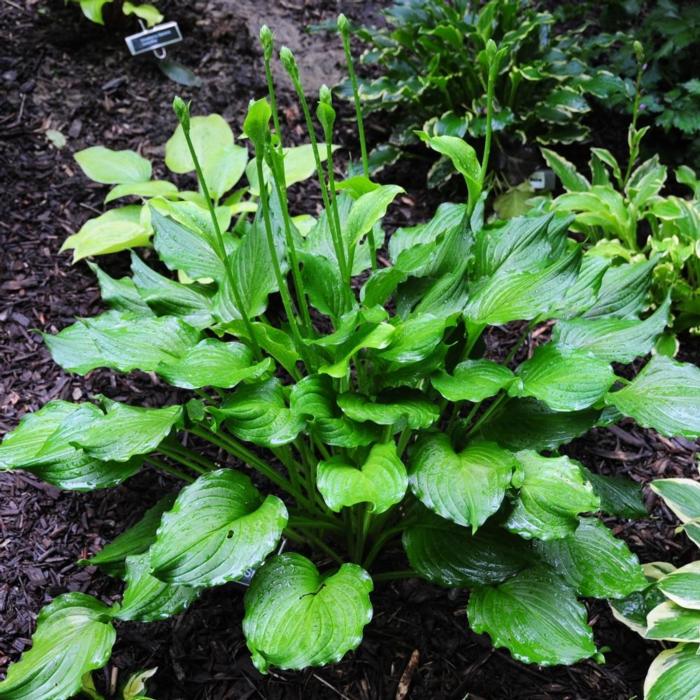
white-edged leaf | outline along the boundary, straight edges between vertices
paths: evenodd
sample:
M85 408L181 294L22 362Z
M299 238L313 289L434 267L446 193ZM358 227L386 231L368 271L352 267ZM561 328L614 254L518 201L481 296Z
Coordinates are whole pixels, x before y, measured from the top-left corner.
M700 647L696 644L681 644L673 648L661 652L654 660L650 666L644 684L644 700L698 700L700 696Z

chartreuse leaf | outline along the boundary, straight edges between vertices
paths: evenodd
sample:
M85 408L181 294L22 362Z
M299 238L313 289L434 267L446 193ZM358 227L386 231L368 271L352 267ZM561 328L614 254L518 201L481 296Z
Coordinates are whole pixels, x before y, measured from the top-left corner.
M544 457L533 451L527 450L516 454L520 469L513 478L513 485L519 488L519 494L505 523L507 529L527 539L535 538L546 541L566 537L574 533L579 524L578 517L580 513L596 511L600 506L600 500L589 483L585 480L578 463L566 457Z
M174 197L178 195L177 187L172 182L161 180L150 180L145 182L140 182L119 184L112 188L105 198L105 204L124 197L135 196L146 198L160 197Z
M658 586L661 591L670 599L679 606L695 610L700 610L700 561L695 561L676 570L659 581Z
M211 408L211 412L217 419L224 420L227 428L240 439L268 447L286 444L294 440L304 426L303 418L287 407L284 390L278 379L273 377L262 383L241 386L232 394L227 397L219 408Z
M644 684L644 700L677 700L681 698L689 700L698 700L700 696L700 647L696 644L680 644L676 647L661 652L654 660L650 666Z
M253 381L274 370L274 363L271 357L254 364L252 352L246 345L234 342L222 342L213 338L206 338L185 352L175 362L162 362L156 371L172 385L188 389L194 389L207 386L223 388L231 388L243 381Z
M557 323L553 331L552 342L563 351L585 351L603 360L629 363L638 357L648 354L653 347L656 339L664 330L668 322L670 305L670 296L657 310L644 321L630 319L602 318L589 319L579 318Z
M395 426L404 424L413 429L426 428L431 426L439 417L439 408L427 398L421 392L409 389L393 389L383 391L374 399L360 394L346 393L339 396L337 400L338 405L345 415L356 421L369 421L378 425Z
M446 587L474 587L501 582L513 576L526 567L533 559L521 540L500 529L487 526L472 534L469 529L455 524L422 508L418 522L409 526L403 533L403 545L412 569L425 579Z
M263 498L247 476L229 469L222 469L207 473L181 490L172 509L163 515L155 541L149 550L150 563L153 575L161 581L194 587L213 586L237 579L248 569L258 566L275 547L287 522L287 512L283 502L273 494Z
M335 573L321 575L312 562L298 554L291 553L273 557L257 571L244 598L245 612L243 631L255 665L263 674L272 666L293 670L336 662L360 644L364 626L371 620L372 610L369 595L373 588L372 580L365 570L354 564L343 564Z
M500 413L494 416L481 430L483 436L498 443L511 450L530 449L554 449L585 433L596 424L600 416L601 411L590 409L572 412L556 412L542 402L527 398L528 399L511 399L507 401Z
M115 151L102 146L95 146L76 152L74 156L85 175L97 183L118 185L122 184L143 183L150 180L152 171L151 163L133 150L127 150Z
M467 611L469 622L473 630L478 633L488 633L495 647L506 647L515 658L526 663L536 663L542 665L571 664L594 655L596 650L592 632L586 621L586 607L576 600L575 591L553 572L544 568L529 568L497 586L488 586L477 588L471 592Z
M646 517L647 512L640 484L627 477L602 475L594 473L581 465L581 470L585 477L592 485L595 492L599 497L601 502L601 510L608 514L630 519Z
M650 639L667 640L667 641L700 643L700 610L684 608L670 601L666 601L654 608L647 616L647 628L645 636Z
M683 523L683 528L690 539L700 547L700 483L691 479L679 478L677 479L663 479L653 481L651 485L652 490L661 496L669 507Z
M234 144L234 136L226 121L219 114L211 114L207 116L198 116L190 118L190 136L208 188L212 198L218 199L235 185L243 175L248 158L247 149ZM165 164L174 173L186 173L194 171L195 167L185 137L181 124L165 145Z
M31 648L23 653L19 661L9 666L6 678L0 684L0 697L4 700L66 700L80 692L82 675L101 667L107 663L117 634L111 622L112 611L93 597L82 593L74 592L59 596L39 613Z
M166 583L151 575L149 555L147 554L133 555L126 558L126 572L125 576L126 586L121 603L114 613L115 617L122 620L129 620L147 622L162 620L179 613L186 609L199 595L199 589L188 586Z
M95 255L102 255L118 252L136 247L147 246L153 230L149 221L148 212L140 206L131 205L110 210L86 222L77 233L70 236L66 239L61 247L60 252L67 250L73 250L73 262Z
M607 527L595 517L580 518L579 524L574 533L564 538L535 543L536 550L581 596L599 598L622 598L636 591L644 589L648 585L637 556L632 553L624 542L615 538Z
M371 511L377 514L383 513L402 499L405 494L408 484L406 469L397 453L395 442L376 443L360 468L353 466L340 456L319 463L317 469L317 486L326 503L331 510L338 512L343 508L360 503L369 503Z
M440 433L426 437L417 447L411 458L409 481L411 490L427 507L441 516L463 526L471 526L473 533L494 513L499 509L511 480L513 470L517 463L513 455L495 444L482 441L473 441L460 453L454 452L448 436Z
M309 426L325 444L348 448L353 448L370 444L379 440L379 431L377 427L367 423L359 423L351 420L338 408L331 378L325 375L307 376L293 386L290 396L290 408L297 415L306 418Z
M125 0L122 9L125 15L133 14L145 21L148 27L152 27L161 22L164 18L155 6L147 3L137 4Z
M452 402L465 401L478 402L495 395L502 389L507 388L515 378L512 372L508 367L486 359L467 360L460 363L455 367L452 376L443 370L430 377L433 386L443 397Z
M622 389L607 394L605 399L607 404L615 407L624 415L631 417L642 427L651 428L666 436L683 436L691 439L700 436L700 369L690 364L682 364L660 355L655 355L634 380Z
M518 367L516 380L509 386L508 393L517 397L528 396L538 399L555 411L573 411L588 408L600 400L612 385L615 380L615 376L608 362L581 351L564 352L552 343L546 343L536 349L532 357Z
M119 535L111 542L103 547L100 551L88 559L78 562L85 565L89 564L98 566L111 575L122 575L127 556L140 554L146 551L155 540L157 530L163 513L170 510L175 500L175 495L169 494L158 501L154 506L147 510L143 517L135 524Z

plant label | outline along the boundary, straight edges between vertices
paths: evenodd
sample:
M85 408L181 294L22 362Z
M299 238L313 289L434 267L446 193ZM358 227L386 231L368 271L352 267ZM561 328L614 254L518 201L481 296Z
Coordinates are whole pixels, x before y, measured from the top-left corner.
M171 44L179 42L183 38L177 22L171 21L156 26L138 33L126 37L125 40L131 54L136 55L151 51L155 51Z
M552 170L546 169L533 172L529 178L529 183L534 191L552 191L556 184L556 179Z

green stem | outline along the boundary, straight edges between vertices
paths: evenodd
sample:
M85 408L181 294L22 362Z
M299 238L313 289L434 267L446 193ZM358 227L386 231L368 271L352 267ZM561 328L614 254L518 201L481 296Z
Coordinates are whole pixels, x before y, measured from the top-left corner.
M173 460L187 467L200 474L205 474L209 472L209 470L197 464L186 455L184 455L177 451L169 448L168 446L161 444L158 448L159 452Z
M168 449L176 451L188 458L195 461L204 468L209 471L217 468L217 465L212 461L203 455L201 455L195 451L181 444L177 441L173 440L174 441L165 443L165 445Z
M196 480L189 475L167 464L161 460L151 455L149 455L146 459L158 470L182 480L188 483L192 483Z
M323 551L330 557L341 565L344 563L343 559L328 545L321 539L305 530L301 533L287 526L284 531L285 535L287 535L291 538L301 542L306 541L314 545Z
M465 438L469 438L473 434L488 420L495 411L507 398L507 394L503 391L491 404L469 430L466 434Z
M496 51L489 68L487 88L487 104L486 129L484 147L482 158L480 177L480 193L483 192L484 184L486 178L490 155L492 138L493 103L494 99L495 84L498 72L500 61L500 57ZM471 214L476 206L476 202L471 202L469 208Z

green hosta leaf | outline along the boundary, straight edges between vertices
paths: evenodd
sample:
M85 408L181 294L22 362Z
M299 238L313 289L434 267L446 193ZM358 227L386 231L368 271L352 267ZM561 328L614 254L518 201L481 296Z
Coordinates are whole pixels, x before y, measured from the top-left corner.
M395 332L391 337L389 345L377 354L384 360L402 364L407 364L419 362L427 357L435 350L442 340L445 329L448 325L454 325L448 319L436 317L430 314L423 314L398 324Z
M300 257L303 263L302 274L305 288L311 303L319 312L337 320L342 314L345 308L344 283L341 279L338 267L324 257L302 253Z
M567 290L561 303L556 310L556 317L565 319L578 317L593 305L599 294L604 275L609 268L611 261L606 258L594 254L590 251L583 255L577 279Z
M375 224L383 218L387 209L399 193L406 191L401 187L394 185L383 185L363 195L352 203L344 229L344 235L351 249L355 247L366 234L373 228Z
M130 312L138 316L154 316L153 312L139 292L132 279L127 277L115 280L99 268L96 264L88 262L90 269L96 274L100 288L100 296L110 307L118 311Z
M700 647L696 644L680 644L674 648L661 652L654 660L650 666L644 684L644 700L677 700L681 698L689 700L698 700L700 696Z
M80 374L84 374L98 367L107 367L126 372L136 369L147 371L157 371L162 364L173 363L199 342L200 332L179 319L165 316L143 318L132 313L105 312L99 316L80 320L57 334L43 336L54 360L66 370Z
M418 522L404 530L403 545L412 569L425 579L446 587L474 587L501 582L513 576L526 567L532 559L521 540L501 530L487 526L472 534L468 528L461 527L425 509Z
M514 378L512 371L505 366L486 359L463 361L456 366L452 375L444 371L439 372L431 377L431 382L433 386L443 397L452 402L465 401L478 402L495 395L502 389L506 388L510 385Z
M379 440L379 432L376 427L366 423L357 423L345 416L337 406L335 393L332 386L332 380L326 375L307 376L291 388L290 408L296 415L305 417L311 429L325 444L348 448L353 448L370 444Z
M166 583L154 577L150 572L150 563L148 553L135 556L126 557L126 587L122 601L115 613L115 617L122 620L130 620L144 622L149 622L166 619L183 611L199 596L199 589L191 587Z
M598 296L594 304L584 312L584 317L589 318L597 318L605 316L610 316L623 319L636 319L639 312L645 308L647 293L650 287L652 279L651 273L656 263L655 259L636 263L625 264L609 268L604 274Z
M111 189L105 199L105 204L109 203L117 199L132 196L136 196L144 198L163 197L172 197L177 196L178 192L177 188L172 182L161 180L148 181L120 184Z
M564 352L550 342L538 347L532 357L519 366L515 380L509 387L509 394L516 396L530 396L543 402L556 411L573 411L588 408L600 400L612 385L616 378L608 362L598 359L588 353L575 351Z
M599 497L601 502L601 510L608 514L631 519L647 517L647 512L640 485L627 477L607 476L594 473L584 467L581 467L584 476L592 485L595 492Z
M643 427L654 429L663 435L670 436L680 435L689 438L700 437L700 369L690 364L681 364L661 355L655 355L634 380L622 389L606 394L606 403L615 407L624 415L631 417Z
M152 170L151 163L133 150L116 151L100 146L94 146L75 153L74 157L86 176L96 182L104 184L120 184L143 183L150 180Z
M86 17L91 21L103 25L104 21L102 15L102 9L104 5L112 1L113 0L80 0L80 7L85 17Z
M510 399L499 413L486 424L481 431L484 437L494 441L511 450L529 449L548 450L554 449L585 433L598 422L601 412L593 409L565 413L553 411L544 403L531 399Z
M595 511L600 508L600 500L589 483L584 480L579 464L565 456L552 458L544 457L533 451L523 451L516 454L522 471L513 478L513 485L518 486L517 481L521 479L520 491L512 510L505 523L507 529L527 539L536 538L544 541L566 537L574 532L578 526L578 514Z
M364 626L372 619L372 609L369 594L373 589L372 580L365 570L355 564L344 564L333 574L320 575L313 563L301 555L289 553L274 557L257 571L245 596L245 616L243 622L243 630L256 667L263 673L271 666L295 670L339 661L349 651L360 645Z
M360 421L370 421L378 425L393 426L401 430L401 425L405 425L413 429L426 428L433 424L439 417L439 408L420 392L407 389L396 389L383 391L373 400L366 396L359 394L347 393L338 397L337 402L343 413L353 420Z
M660 604L651 611L647 618L647 628L645 636L649 639L667 640L667 641L700 643L700 610L694 609L686 609L668 601Z
M125 0L122 9L125 15L133 14L145 21L148 27L152 27L161 22L164 18L155 6L146 3L137 5Z
M194 483L184 488L177 497L173 509L163 515L156 539L149 551L151 568L154 576L165 582L195 587L218 585L241 577L247 569L257 567L276 546L287 523L287 512L282 500L269 494L264 500L248 477L229 469L221 469L199 477Z
M343 458L337 457L319 463L317 469L317 486L326 503L332 511L339 512L342 508L361 503L369 503L372 512L380 514L402 500L408 485L408 480L405 467L398 455L394 442L374 444L363 465L359 468L347 463Z
M278 379L272 378L260 384L246 385L240 387L224 401L220 408L211 408L211 414L224 421L228 429L241 439L268 447L283 445L293 441L304 426L303 418L287 407L284 390Z
M143 517L135 524L119 535L111 542L103 547L104 548L87 560L83 560L78 563L98 566L111 575L123 575L125 561L128 556L140 554L146 551L155 540L158 527L163 513L171 509L175 499L175 495L169 494L158 501L154 506L147 510Z
M208 386L223 388L231 388L243 381L250 381L258 379L274 370L274 363L271 357L254 364L252 351L241 343L231 342L226 343L212 338L206 338L185 352L176 362L162 363L156 371L173 386L192 389Z
M657 337L664 331L669 319L670 297L653 314L643 321L619 319L615 318L574 319L557 323L554 328L552 342L563 351L583 350L603 360L629 363L638 357L648 354L651 350Z
M542 155L549 166L557 176L561 182L563 187L569 192L587 192L590 188L590 184L588 180L576 170L575 166L567 160L549 149L541 148Z
M337 378L343 378L348 371L350 361L361 349L366 348L380 349L386 347L395 332L395 327L387 323L380 323L376 325L367 323L360 326L357 331L353 334L335 350L335 362L321 367L318 372Z
M142 206L127 206L110 210L99 216L87 221L76 234L69 236L64 242L59 252L73 249L73 262L94 255L102 255L118 252L136 247L147 246L153 231L146 215L142 214Z
M506 647L515 658L526 663L536 663L542 665L571 664L594 655L596 651L592 631L586 621L586 608L577 601L574 591L554 573L540 568L532 568L521 572L498 586L478 588L471 592L467 613L470 625L475 632L489 634L495 647Z
M622 598L636 591L644 589L648 585L637 556L632 553L624 542L615 538L607 527L595 518L581 518L578 527L574 533L564 538L535 544L537 552L580 594L586 597L603 598Z
M242 176L248 161L248 155L245 147L235 145L232 131L224 119L218 113L205 116L192 117L190 121L190 136L208 188L212 197L218 199L235 185ZM187 173L195 169L181 124L165 145L165 163L170 170L176 173Z
M641 210L646 206L649 201L659 193L665 182L667 174L667 168L660 164L658 155L654 155L653 157L639 165L630 175L630 177L625 187L625 191L634 206Z
M471 526L473 532L499 509L511 480L512 473L516 463L514 456L493 443L473 441L460 454L454 451L448 437L442 433L424 438L411 457L410 482L411 490L426 506L442 517L464 526Z
M112 611L94 598L82 593L74 592L58 596L38 614L36 630L32 638L32 647L23 653L19 661L9 666L6 679L0 683L0 697L4 700L65 700L80 692L82 675L102 667L107 663L117 634L111 623Z
M653 481L651 485L652 490L661 496L670 509L677 515L683 524L683 528L690 539L700 547L700 483L690 479L680 478L676 479L663 479Z
M695 610L700 610L700 561L695 561L674 571L659 581L658 588L669 598L678 605L684 608L689 608Z

